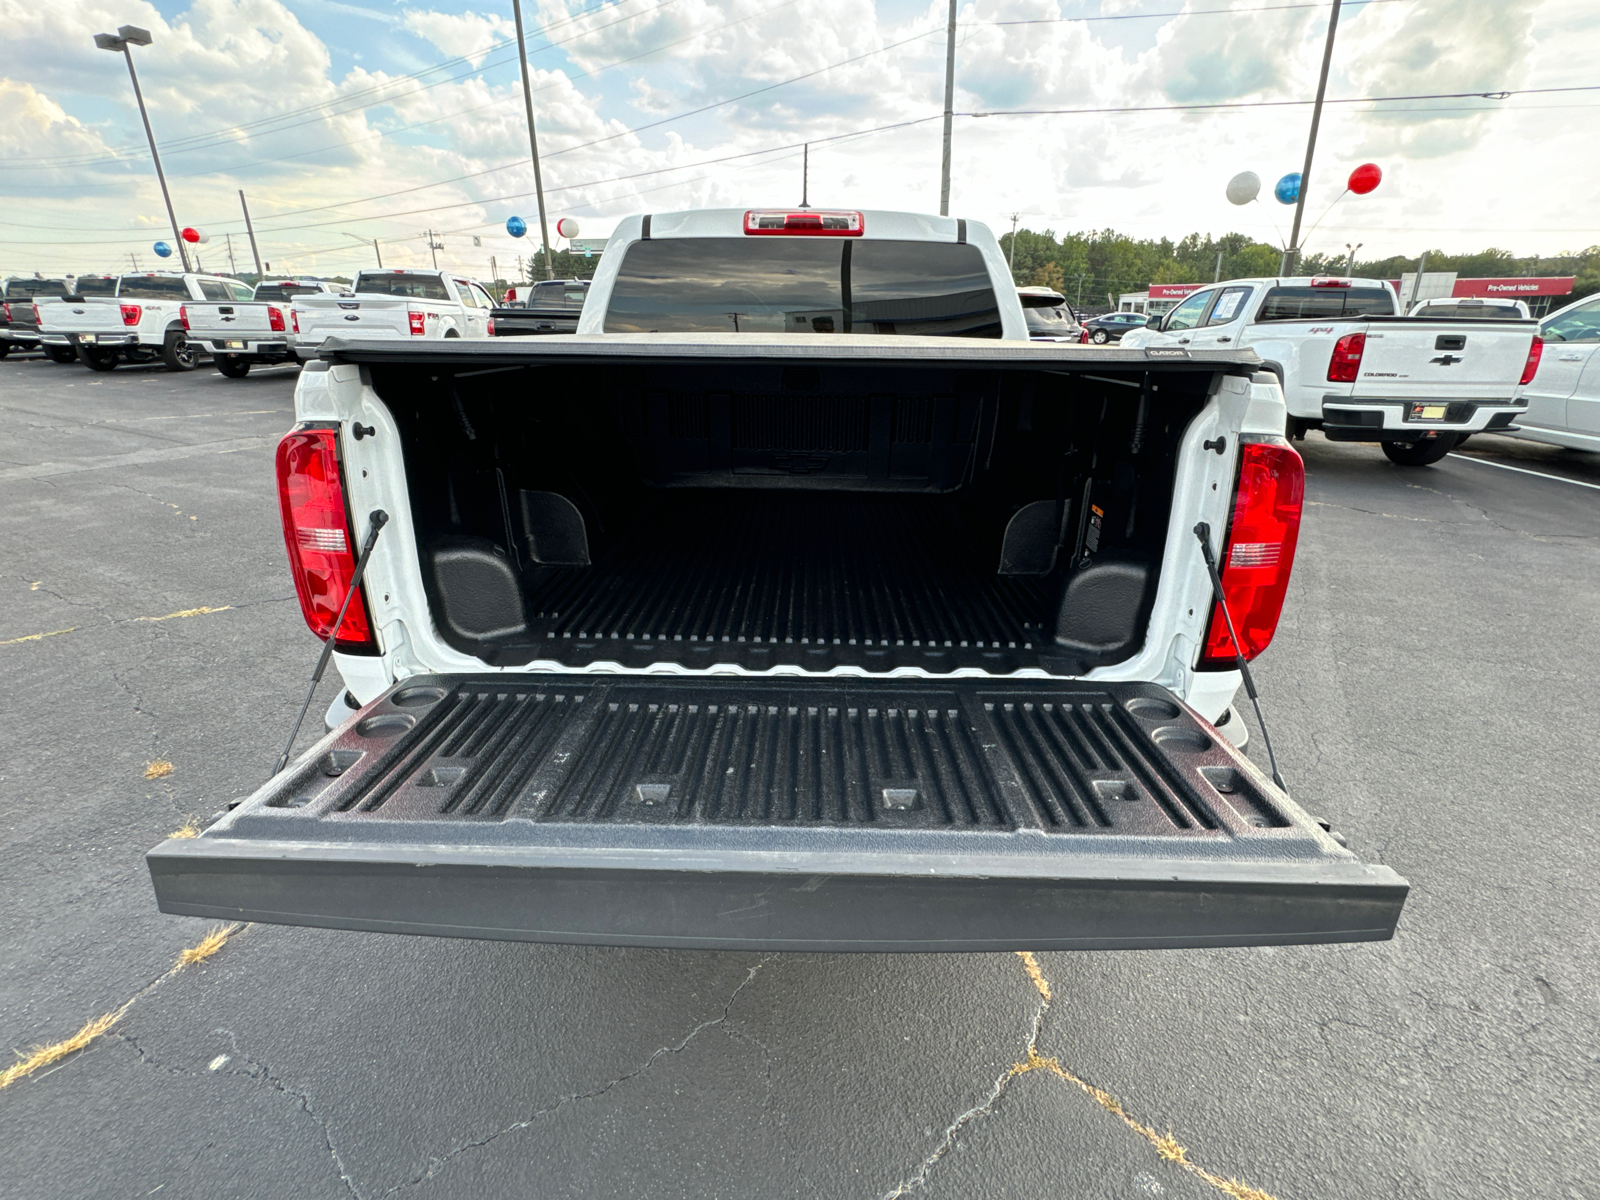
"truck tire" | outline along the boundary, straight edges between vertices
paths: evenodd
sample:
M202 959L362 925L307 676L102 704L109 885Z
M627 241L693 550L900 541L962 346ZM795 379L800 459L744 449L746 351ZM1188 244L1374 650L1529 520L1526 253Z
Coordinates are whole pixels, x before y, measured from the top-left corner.
M7 357L13 348L13 343L8 340L0 340L0 359Z
M230 378L243 378L248 375L252 365L252 360L237 356L229 356L225 355L216 357L215 364L219 372Z
M47 357L53 362L59 364L66 364L79 361L77 353L71 346L61 346L51 345L42 347Z
M174 329L167 332L161 351L161 359L169 370L184 372L193 370L198 366L199 354L198 350L188 338L182 329Z
M100 372L108 372L114 369L120 361L117 351L97 346L93 347L80 345L76 352L79 361L93 370Z
M1424 466L1439 462L1458 444L1455 435L1443 434L1435 438L1416 442L1385 441L1381 443L1384 454L1396 465L1407 466Z

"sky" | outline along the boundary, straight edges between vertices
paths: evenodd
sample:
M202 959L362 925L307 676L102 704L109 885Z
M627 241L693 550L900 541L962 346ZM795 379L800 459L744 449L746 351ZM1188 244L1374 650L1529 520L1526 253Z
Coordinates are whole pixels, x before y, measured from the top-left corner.
M492 256L506 279L536 246L539 227L509 0L0 0L0 275L156 269L153 242L172 239L124 62L93 45L93 35L129 23L150 29L154 44L133 50L180 224L205 229L204 267L252 266L238 192L247 196L262 257L274 273L347 274L364 265L428 266L431 228L441 265L489 279ZM810 141L809 197L813 206L938 211L947 3L898 0L525 0L529 61L549 220L575 218L582 237L604 237L625 214L709 206L791 206L801 201L802 144ZM1303 0L959 0L951 211L996 229L1116 230L1143 238L1238 231L1275 244L1286 240L1293 211L1271 199L1272 181L1301 167L1331 5ZM1499 246L1519 254L1567 252L1600 243L1600 157L1594 132L1600 101L1600 0L1346 0L1307 199L1305 249L1339 253L1359 242L1361 258ZM1224 196L1227 180L1245 170L1264 180L1262 199L1236 208ZM1351 168L1377 162L1385 179L1370 196L1339 195ZM1510 96L1373 101L1369 98L1509 92ZM514 214L533 232L519 241L504 230Z

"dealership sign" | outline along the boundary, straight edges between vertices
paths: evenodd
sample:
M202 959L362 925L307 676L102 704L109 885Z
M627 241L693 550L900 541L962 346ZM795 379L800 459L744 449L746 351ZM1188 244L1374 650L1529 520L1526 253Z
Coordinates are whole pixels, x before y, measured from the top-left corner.
M1457 279L1452 290L1453 297L1496 296L1532 297L1537 296L1563 296L1571 293L1576 277L1523 277L1517 278L1474 279Z
M1182 299L1205 285L1198 283L1154 284L1149 284L1148 295L1149 300L1170 299Z

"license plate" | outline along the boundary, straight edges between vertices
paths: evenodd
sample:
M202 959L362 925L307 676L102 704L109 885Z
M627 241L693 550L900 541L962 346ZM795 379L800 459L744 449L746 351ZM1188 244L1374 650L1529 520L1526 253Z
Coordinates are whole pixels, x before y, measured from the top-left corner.
M91 334L81 334L79 337L80 342L90 344L95 344L97 341L97 335Z
M1413 404L1411 408L1411 417L1415 420L1444 420L1447 415L1447 406L1442 404Z
M224 347L228 349L244 349L246 342L238 340L229 340L224 342Z

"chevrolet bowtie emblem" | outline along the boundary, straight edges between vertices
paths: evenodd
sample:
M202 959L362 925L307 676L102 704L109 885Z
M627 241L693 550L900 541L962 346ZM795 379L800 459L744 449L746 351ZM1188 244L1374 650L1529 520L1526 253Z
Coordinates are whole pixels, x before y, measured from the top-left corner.
M1449 366L1463 361L1462 357L1446 354L1429 360L1431 363L1445 366Z

